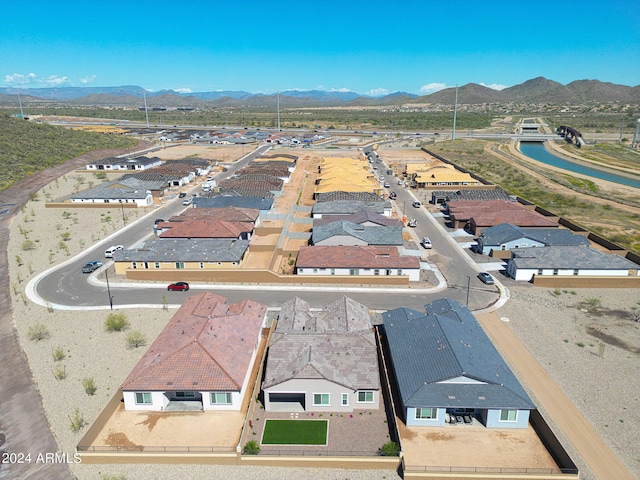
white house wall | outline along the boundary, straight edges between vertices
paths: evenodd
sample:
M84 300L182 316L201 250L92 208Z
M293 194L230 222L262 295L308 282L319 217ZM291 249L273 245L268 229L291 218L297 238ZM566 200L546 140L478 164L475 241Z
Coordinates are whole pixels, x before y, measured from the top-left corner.
M329 268L318 268L306 267L302 268L298 267L295 272L299 275L324 275L331 276L331 275L340 276L398 276L398 268L390 269L379 268L379 275L374 275L374 269L355 268L359 274L355 275L351 275L351 269L347 268L337 268L333 269ZM400 269L402 272L402 276L408 276L410 281L419 281L420 273L420 269L408 269ZM386 274L388 270L390 274Z
M516 419L515 421L500 421L500 414L501 410L497 409L491 409L487 410L481 410L480 414L482 421L487 428L524 429L522 428L527 428L529 420L530 412L529 410L517 410Z
M305 402L305 411L314 412L351 412L355 410L377 410L379 407L380 390L363 390L367 391L373 391L373 403L362 403L358 402L358 393L344 386L329 381L324 379L291 379L264 390L265 411L271 411L270 393L279 393L304 394ZM329 405L313 405L314 394L329 394ZM342 406L342 394L348 394L348 405Z
M518 281L531 281L534 275L539 276L574 276L574 269L542 269L542 273L539 273L539 269L523 268L517 268L510 262L507 271L511 277ZM629 276L629 270L590 270L578 270L577 276L594 276L617 277L625 277Z
M163 411L169 403L169 400L164 392L149 392L141 391L137 392L151 393L151 404L136 404L136 392L128 391L124 391L123 394L125 410L132 411Z

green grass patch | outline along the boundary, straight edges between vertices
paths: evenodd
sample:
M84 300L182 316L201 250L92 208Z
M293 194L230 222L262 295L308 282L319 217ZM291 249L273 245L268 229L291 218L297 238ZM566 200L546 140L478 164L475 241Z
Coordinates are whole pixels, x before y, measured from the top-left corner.
M266 420L262 444L267 445L326 445L327 441L327 437L328 421L324 420Z

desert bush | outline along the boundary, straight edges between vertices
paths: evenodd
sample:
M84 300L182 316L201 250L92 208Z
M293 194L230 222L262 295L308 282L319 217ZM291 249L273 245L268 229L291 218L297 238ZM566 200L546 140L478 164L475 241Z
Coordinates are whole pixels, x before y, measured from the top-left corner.
M38 341L46 339L50 337L50 333L46 325L42 323L38 322L28 328L27 333L28 338L33 341Z
M127 334L126 339L126 343L129 348L137 348L146 345L147 342L146 337L141 331L137 330L133 330Z
M55 362L63 360L66 356L66 355L62 346L58 346L52 349L52 355L53 359Z
M56 364L52 371L54 376L57 380L62 380L66 378L67 376L66 368L64 365L60 364Z
M83 387L87 395L91 396L94 395L97 389L93 377L85 377L82 381Z
M24 251L30 251L35 249L36 247L35 242L34 242L31 240L25 240L21 245L21 249Z
M123 331L129 327L129 323L125 314L121 312L115 313L110 313L105 320L104 325L106 331L111 332L118 331Z
M80 408L75 408L73 414L69 416L70 422L71 422L70 427L72 432L76 433L82 430L87 424L84 419L82 414L79 409Z

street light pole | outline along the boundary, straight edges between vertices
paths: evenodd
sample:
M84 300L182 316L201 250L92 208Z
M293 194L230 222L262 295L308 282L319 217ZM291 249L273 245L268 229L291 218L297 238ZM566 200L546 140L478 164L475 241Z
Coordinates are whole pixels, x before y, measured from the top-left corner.
M466 303L465 305L468 307L469 303L469 299L470 285L470 276L467 276L467 281L468 279L467 286Z
M121 208L122 212L123 222L124 226L126 226L126 219L125 215L124 208L122 200L120 200Z
M108 266L106 270L105 268L105 274L107 286L108 294L109 299L110 309L113 310L113 296L111 295L109 282L108 275Z

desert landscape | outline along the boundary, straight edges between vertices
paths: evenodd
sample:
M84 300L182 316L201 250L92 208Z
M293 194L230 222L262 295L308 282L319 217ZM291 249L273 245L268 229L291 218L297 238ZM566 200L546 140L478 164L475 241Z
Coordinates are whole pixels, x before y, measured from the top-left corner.
M60 309L32 302L24 288L42 270L66 261L119 228L119 212L81 209L45 209L45 200L70 195L80 184L78 178L88 179L89 174L72 172L46 185L26 203L12 221L8 250L11 292L15 324L50 425L61 451L73 453L86 428L74 433L70 426L77 410L87 426L93 421L147 348L129 348L125 340L126 332L106 332L104 326L109 309L83 310ZM497 313L510 327L633 473L640 477L640 459L636 450L640 440L640 400L636 380L640 365L640 300L635 290L609 289L549 290L526 285L509 287L510 299ZM377 479L396 478L397 472L281 469L226 467L221 466L87 465L70 465L72 473L81 479L98 478L102 475L121 475L125 478L154 478L178 475L241 478L258 475L262 478L323 478ZM123 309L132 330L140 330L150 344L176 309ZM213 159L236 158L243 152L191 146L183 150L173 146L157 153L164 158L180 158L190 155ZM420 156L419 151L380 152L385 159ZM569 445L564 444L588 480L594 478ZM92 378L97 389L93 395L86 394L82 381ZM44 325L48 334L39 340L34 340L33 331L39 325ZM126 211L128 223L135 220L149 211Z

